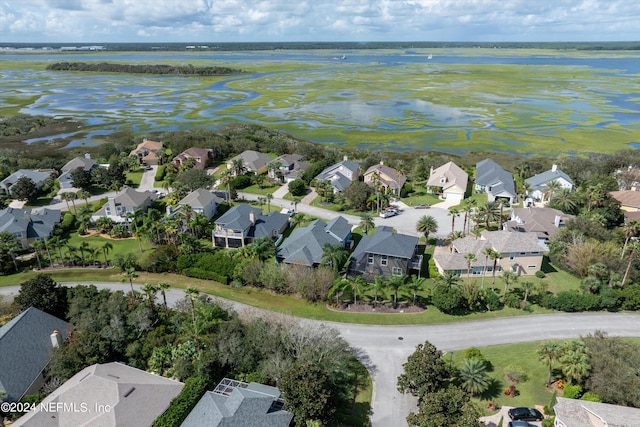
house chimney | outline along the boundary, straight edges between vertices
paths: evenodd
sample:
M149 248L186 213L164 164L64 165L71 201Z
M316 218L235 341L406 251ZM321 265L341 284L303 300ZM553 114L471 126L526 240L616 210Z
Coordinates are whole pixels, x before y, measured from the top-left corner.
M167 216L171 216L172 212L172 206L168 204L167 206L166 204L166 214Z
M255 214L252 210L249 214L249 219L251 224L254 225L255 225L256 220L255 218Z
M84 155L85 159L91 159L91 157L90 153L85 153Z
M59 330L54 330L50 336L51 342L53 348L58 348L62 346L63 342L62 335L61 335Z
M555 227L558 228L560 227L561 220L561 216L557 215L555 215L554 222Z
M346 155L343 156L343 161L347 161L348 160L348 156Z
M380 160L380 165L384 165L384 160Z
M558 165L554 164L553 163L551 171L554 172L558 171L557 170L557 166Z

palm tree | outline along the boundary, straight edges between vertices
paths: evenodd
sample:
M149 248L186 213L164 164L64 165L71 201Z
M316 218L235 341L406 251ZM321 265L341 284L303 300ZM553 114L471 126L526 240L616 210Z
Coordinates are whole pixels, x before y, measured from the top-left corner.
M231 183L233 176L232 171L231 169L227 169L220 174L220 183L227 188L227 192L228 198L227 200L230 204L231 200Z
M447 289L451 289L452 287L457 285L460 280L460 276L452 271L446 271L444 275L439 276L436 280L437 285L441 285L446 287Z
M130 233L135 236L138 242L139 250L139 252L143 253L143 250L141 242L141 235L139 232L136 220L137 215L135 214L140 213L138 209L137 212L127 212L126 214L126 218L129 224L130 229Z
M40 254L40 249L41 251L43 243L37 240L32 243L29 246L34 249L34 253L35 253L38 265L38 269L42 271L42 266Z
M163 298L163 302L165 310L165 315L168 311L168 307L167 304L166 293L170 288L171 287L169 283L163 282L161 282L157 284L159 291L160 291Z
M4 252L9 254L12 260L16 272L18 271L18 267L17 260L15 254L20 248L18 243L15 237L10 233L5 231L0 233L0 252Z
M184 222L190 230L190 231L193 235L193 231L190 226L190 223L194 212L192 207L190 205L186 204L182 206L181 210L184 217Z
M491 248L491 252L489 254L489 258L493 261L492 280L492 285L491 289L493 292L495 285L495 281L497 265L498 261L503 258L502 257L501 253Z
M195 307L195 300L198 296L199 294L199 290L194 287L190 286L186 288L185 287L184 291L187 296L188 296L191 303L192 320L194 328L194 332L196 340L196 342L198 338L196 330Z
M455 225L455 218L459 216L460 212L458 208L454 206L448 208L448 215L450 215L452 219L451 226L451 233L454 233Z
M464 218L463 231L464 233L469 234L470 230L471 220L471 215L474 211L477 206L477 199L466 199L463 203L463 210L465 214Z
M623 259L625 253L630 239L639 235L640 233L640 223L636 220L632 219L625 223L622 227L625 237L625 241L623 246L621 255L621 259Z
M640 243L636 242L634 242L630 245L631 251L629 257L628 263L621 283L621 286L623 289L627 279L632 265L635 260L637 253L640 249Z
M377 300L379 292L383 290L386 285L385 281L383 280L382 276L376 275L372 284L372 285L374 292L374 300L377 304Z
M562 188L562 186L560 182L556 180L552 180L544 185L543 196L543 203L546 200L547 203L551 201L556 193Z
M45 238L43 242L49 261L49 264L52 268L53 266L53 261L50 250L49 245L50 247L50 242L52 238Z
M134 268L130 267L125 270L123 274L124 278L129 280L130 283L132 296L135 298L135 293L132 282L138 277L138 275Z
M549 364L548 375L548 384L551 384L552 380L553 359L559 355L560 351L560 347L558 343L550 341L545 342L538 346L537 351L538 356L540 361L547 360Z
M113 245L109 242L107 241L102 244L101 249L103 253L105 261L105 265L108 266L108 261L107 256L109 252L113 249Z
M486 274L486 270L488 262L488 260L493 250L491 247L485 247L481 252L485 257L485 261L483 267L483 273L482 277L481 288L484 289L484 283Z
M413 305L417 304L416 303L417 293L423 289L424 288L425 280L424 278L420 278L417 276L412 276L411 281L406 284L407 289L409 289L413 294Z
M503 226L504 214L504 206L509 202L505 199L501 198L497 201L499 208L499 217L498 215L499 223L498 230L502 230Z
M258 197L257 200L259 204L260 210L262 211L263 206L266 202L266 197Z
M142 288L143 293L145 294L148 302L150 311L153 312L154 310L154 303L156 295L158 291L158 287L155 285L148 283L146 283Z
M70 208L69 201L72 200L72 194L75 195L75 193L71 192L64 192L59 194L62 200L66 202L68 212L69 211L71 210Z
M397 307L398 292L400 288L404 286L407 275L403 275L401 276L394 276L387 280L387 287L391 288L393 290L394 294L394 307Z
M88 198L92 195L87 191L82 190L77 192L77 197L85 200L85 205L87 206L89 205Z
M529 296L534 289L535 289L535 284L530 281L526 281L521 284L521 286L524 291L523 303L526 304Z
M191 221L190 226L195 236L195 237L199 239L200 235L203 233L206 226L209 222L205 214L201 212L197 212Z
M362 276L355 277L350 277L348 280L348 284L351 288L354 300L354 304L357 304L357 295L368 287L368 284Z
M504 289L504 291L503 300L506 296L509 285L517 282L518 280L518 275L515 273L507 270L503 272L501 276L505 284Z
M253 177L254 181L260 190L261 189L263 188L263 185L266 179L266 176L262 174L258 174Z
M472 273L471 268L472 263L476 261L477 259L474 253L468 253L464 255L465 260L467 260L467 268L468 282L470 285Z
M58 250L58 253L61 265L64 267L64 258L62 252L62 247L66 245L67 241L62 238L58 236L55 236L49 239L49 243L53 248Z
M416 224L416 231L423 233L425 237L426 244L428 245L428 238L429 234L437 232L438 228L438 224L436 220L433 216L428 215L424 215L419 218Z
M86 242L84 241L79 244L78 248L80 251L81 259L82 263L82 267L86 266L85 265L85 251L89 248L89 244Z
M593 207L596 207L601 205L604 199L606 192L602 183L600 183L587 187L586 192L588 204L588 211L591 211Z
M243 174L246 170L246 168L242 159L236 159L232 161L231 169L233 173L235 176L239 176Z
M77 254L78 249L74 246L70 244L67 244L66 246L68 255L73 266L77 265L76 264L76 260Z
M298 211L297 210L297 205L302 201L303 197L299 196L293 196L292 199L292 203L294 208L294 212Z
M458 373L462 388L473 396L476 396L483 393L488 390L491 384L491 380L486 371L486 364L481 360L477 358L468 358L463 361L462 365L459 369Z
M345 263L349 255L348 250L344 246L340 245L334 245L330 243L324 243L323 248L322 263L328 265L336 272L338 271L341 266Z
M489 230L490 226L490 223L496 219L498 215L498 204L495 202L490 202L488 201L482 206L478 212L479 217L485 222L486 229Z
M569 213L574 213L578 205L575 194L571 190L567 188L561 188L555 195L553 199L553 205L559 208L562 212Z
M369 231L375 228L375 224L372 216L370 213L364 212L366 213L361 214L361 220L359 224L360 227L364 233L368 235Z
M267 212L271 212L270 211L271 200L275 197L273 197L273 194L269 193L270 194L266 194L267 206Z

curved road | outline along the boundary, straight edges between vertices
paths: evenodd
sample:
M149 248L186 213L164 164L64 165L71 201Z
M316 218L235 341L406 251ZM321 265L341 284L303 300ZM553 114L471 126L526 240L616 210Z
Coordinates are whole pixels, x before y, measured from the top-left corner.
M574 338L591 333L597 329L603 330L614 336L640 337L640 314L598 313L581 313L577 314L559 314L523 316L437 325L388 326L366 325L316 321L307 319L297 319L302 322L314 325L322 324L336 328L342 336L356 351L359 358L370 370L374 383L374 394L372 404L372 426L406 425L404 420L410 411L415 410L416 400L410 396L399 394L396 389L396 378L402 371L402 365L418 344L427 340L443 351L457 351L473 346L479 347L541 340ZM213 297L223 307L253 315L262 315L270 312L236 302ZM95 283L97 287L127 292L131 286L121 283ZM172 288L167 294L168 303L173 305L184 296L184 291ZM18 293L18 286L0 288L0 295L11 295ZM142 285L133 285L138 291ZM63 283L73 287L74 283Z

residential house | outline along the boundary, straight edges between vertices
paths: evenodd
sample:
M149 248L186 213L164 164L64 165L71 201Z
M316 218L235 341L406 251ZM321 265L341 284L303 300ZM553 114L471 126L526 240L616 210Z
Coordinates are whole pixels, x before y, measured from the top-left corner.
M269 162L267 166L269 177L273 179L280 178L283 183L288 183L300 177L305 170L310 166L310 163L303 161L303 156L296 154L284 154ZM270 165L279 165L276 169L269 166Z
M218 207L223 201L222 199L210 191L205 189L200 188L193 191L179 201L177 209L173 209L169 204L167 207L167 214L171 216L181 212L185 205L190 206L194 215L201 212L209 221L215 216Z
M151 191L138 191L132 188L127 188L115 197L109 197L107 202L97 211L91 217L92 223L101 217L107 217L118 223L128 223L127 214L132 214L138 209L145 211L157 198L157 194Z
M621 205L621 209L626 212L633 212L640 211L640 191L626 190L622 190L618 191L614 191L610 192L610 196L619 201Z
M313 267L317 266L321 263L324 251L323 248L325 244L338 245L347 247L351 240L352 232L352 227L344 217L339 216L326 223L319 219L312 222L309 226L301 228L297 228L278 248L276 252L276 258L280 263L302 265L309 267Z
M532 207L526 208L516 208L512 210L510 220L503 224L504 230L515 232L531 232L537 235L539 243L545 248L548 243L558 230L561 227L565 225L567 221L574 218L574 216L566 214L558 210L550 208Z
M157 153L163 148L163 143L144 139L137 147L130 152L130 156L136 156L139 162L149 165L157 165L160 163L160 159Z
M46 180L51 177L56 172L52 170L45 170L19 169L1 181L0 182L0 193L12 195L11 189L17 182L21 178L25 177L31 179L39 190Z
M58 318L31 306L0 328L0 390L4 390L6 396L0 397L0 401L14 402L19 400L24 396L37 392L44 383L45 379L43 372L51 358L53 348L62 344L72 331L72 325Z
M347 156L344 156L344 160L323 170L320 174L315 177L316 180L321 181L328 181L336 193L345 190L350 185L352 181L358 180L360 170L358 164L348 160Z
M378 226L373 235L365 235L361 240L351 256L348 272L352 275L363 275L367 281L372 281L375 276L389 277L407 274L411 271L420 271L423 256L418 253L418 237L401 234L393 232L392 228L387 226Z
M247 204L237 204L230 209L215 221L215 228L212 233L213 247L236 248L244 246L251 243L256 239L263 237L269 237L279 243L282 235L289 225L289 216L278 212L271 212L267 214L263 214L261 209L252 207Z
M476 170L475 185L476 191L487 194L489 201L495 201L502 198L510 203L517 203L517 194L515 186L515 182L511 173L505 170L499 165L491 159L486 159L476 164Z
M439 273L443 275L449 272L453 272L463 277L474 276L480 276L493 273L493 260L487 258L483 252L484 248L490 248L500 253L502 258L497 262L496 273L504 271L510 271L519 275L533 275L542 267L543 249L539 244L536 232L482 231L480 238L466 236L452 241L450 250L439 246L433 256L434 263ZM468 270L468 261L464 256L471 253L475 255L475 260L471 264L471 271Z
M209 149L200 148L196 147L191 147L174 157L172 161L176 166L180 167L185 160L190 159L194 159L195 163L193 168L198 169L205 169L207 165L208 160L213 159L213 151Z
M82 168L85 172L89 172L93 170L98 167L97 162L91 158L90 154L87 153L83 156L76 157L71 160L64 165L61 169L61 173L58 179L61 189L69 189L73 188L71 173L78 168Z
M406 176L395 169L385 165L382 160L380 163L369 167L363 176L364 182L371 186L380 185L384 190L384 191L394 195L399 196L400 192L406 181Z
M640 415L640 409L636 408L598 402L558 397L556 405L554 407L555 416L554 427L629 427L639 425Z
M429 178L426 187L432 189L437 188L439 193L442 198L450 202L454 205L460 204L464 199L468 183L468 174L453 162L449 162L435 169L431 169Z
M101 364L94 364L80 371L46 397L39 406L14 422L13 427L99 426L104 427L118 426L143 427L150 426L168 408L170 403L181 391L184 386L182 382L170 379L116 362ZM69 410L57 409L59 408L75 408ZM53 408L53 411L42 409Z
M553 164L551 169L542 173L529 178L524 181L528 184L528 197L533 199L542 201L549 198L545 194L546 191L550 182L555 181L559 184L560 189L567 189L572 192L574 184L571 178L565 173L557 168L557 165Z
M30 209L5 208L0 211L0 232L7 232L14 236L23 248L28 248L30 244L37 240L41 241L52 236L55 226L61 222L62 215L61 211L46 208Z
M273 161L273 160L269 155L259 152L252 150L247 150L232 158L227 161L227 167L232 170L233 170L234 161L241 160L244 168L248 171L253 172L257 174L264 174L267 170L267 164Z
M284 401L280 397L281 393L277 388L253 382L247 383L224 378L213 391L205 393L181 425L181 427L280 427L288 427L294 415L284 409Z

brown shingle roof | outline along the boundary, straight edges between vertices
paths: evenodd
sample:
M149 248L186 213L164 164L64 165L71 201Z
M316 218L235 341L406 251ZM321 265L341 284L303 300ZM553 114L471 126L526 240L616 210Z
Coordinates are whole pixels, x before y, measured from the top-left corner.
M626 206L630 207L639 208L640 210L640 191L624 190L616 191L610 192L610 195L621 203L622 206Z

